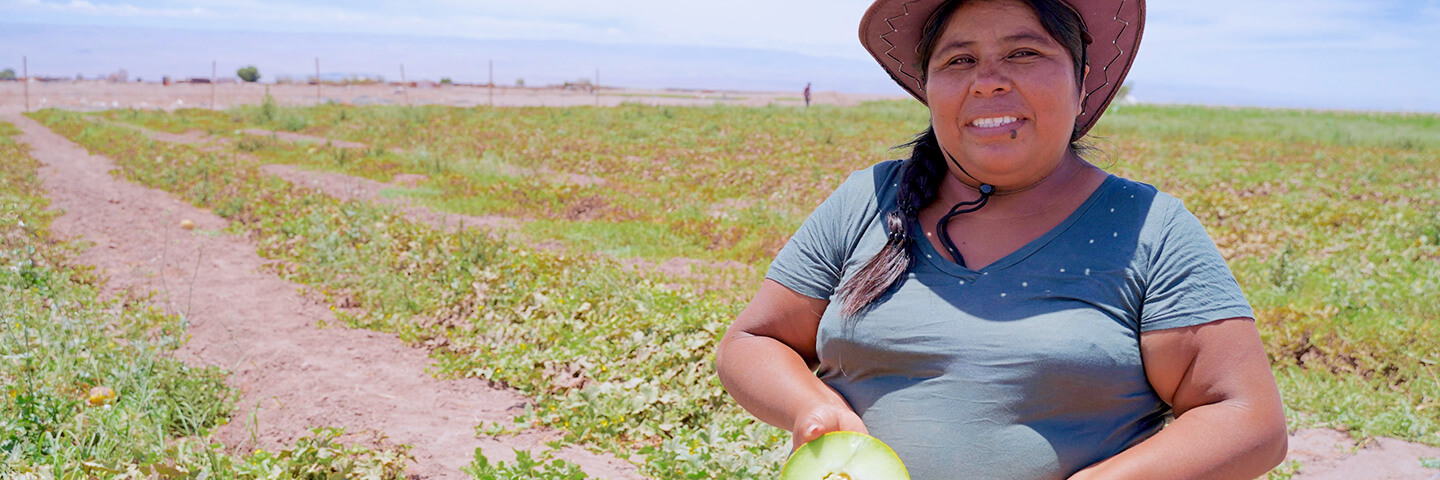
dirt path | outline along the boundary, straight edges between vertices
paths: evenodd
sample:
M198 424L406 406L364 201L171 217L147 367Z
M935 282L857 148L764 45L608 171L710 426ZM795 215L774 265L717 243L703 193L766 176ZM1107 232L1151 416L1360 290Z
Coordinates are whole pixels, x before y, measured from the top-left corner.
M397 182L392 184L337 173L302 169L287 165L269 164L261 168L266 172L280 177L296 185L313 187L324 194L341 200L370 202L394 206L407 218L441 228L483 228L499 236L512 235L524 220L498 215L477 216L451 213L440 213L401 197L387 197L381 194L383 190L408 188L406 183L415 182L415 178L401 179L397 175ZM645 274L658 275L663 279L683 280L691 287L701 291L728 290L738 278L748 278L734 272L748 272L750 267L740 262L703 260L677 257L659 261L642 258L619 258L620 262ZM537 249L556 250L566 248L563 244L554 240L517 239ZM680 284L668 284L670 288L680 288Z
M393 184L338 173L305 169L283 164L262 165L262 170L299 186L314 188L321 193L343 201L358 201L392 206L408 219L443 229L462 228L481 228L499 236L512 235L527 220L501 215L471 215L437 212L403 197L389 197L382 194L384 190L409 188L426 179L422 174L396 174ZM641 258L621 258L620 262L643 272L685 281L701 291L723 290L732 288L735 278L747 278L730 272L747 272L751 267L736 261L713 261L685 258L674 258L658 261ZM228 149L232 143L227 138L210 136L196 129L178 134L157 131L131 124L111 121L107 123L139 132L156 141L188 145L204 151L219 151ZM574 185L604 185L605 179L586 175L546 171L538 173L557 182ZM565 245L553 240L533 240L526 242L532 247L543 250L561 250ZM311 142L339 145L346 142L298 134L291 134ZM269 135L269 130L249 129L243 132L254 135ZM512 174L522 175L536 173L518 168ZM713 275L715 271L729 274ZM670 284L675 289L679 284Z
M477 216L458 214L442 214L418 205L404 198L382 196L381 191L393 188L405 188L404 186L380 182L368 179L330 172L306 170L287 165L272 164L262 166L262 170L298 186L314 188L324 194L343 201L360 201L392 206L409 219L442 228L481 228L496 232L505 232L519 227L524 221L518 219L497 215Z
M1377 437L1358 443L1345 434L1331 429L1302 429L1290 435L1289 452L1285 462L1300 461L1301 469L1291 480L1440 480L1440 470L1425 468L1421 462L1422 458L1440 459L1440 448L1389 438Z
M310 143L322 145L330 145L335 147L353 149L365 149L369 147L361 143L318 137L287 131L275 131L256 128L242 130L242 133L254 136L263 136L276 138L276 139L293 143Z
M94 243L77 259L107 276L107 291L152 291L174 311L188 312L190 341L178 355L191 364L217 365L233 371L231 382L243 393L231 424L218 428L214 438L233 449L274 448L290 443L316 426L344 427L356 437L382 438L389 443L411 445L416 464L409 472L417 478L453 479L466 478L457 470L470 461L477 446L494 460L513 459L512 448L537 450L558 434L541 432L497 439L477 439L473 430L479 421L505 421L527 399L476 379L439 381L425 372L431 361L423 351L404 346L393 335L337 327L316 329L317 322L336 323L331 311L297 293L302 286L259 272L264 262L243 239L218 233L227 221L156 190L141 187L112 177L112 161L92 154L27 118L9 114L1 117L25 132L17 139L30 145L32 155L46 166L40 170L53 208L64 211L52 227L62 237L80 237ZM632 464L570 447L556 456L578 463L590 474L601 478L640 478ZM186 231L178 225L183 218L195 222L195 231Z

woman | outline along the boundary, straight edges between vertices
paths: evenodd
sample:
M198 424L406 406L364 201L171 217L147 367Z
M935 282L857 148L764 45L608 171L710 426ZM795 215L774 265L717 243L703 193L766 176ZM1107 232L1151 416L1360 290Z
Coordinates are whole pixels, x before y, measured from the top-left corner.
M930 108L931 126L912 143L912 156L856 172L816 210L776 258L759 292L722 339L717 359L720 378L731 395L757 418L790 431L796 446L833 430L866 431L893 446L916 479L1108 479L1255 478L1281 462L1287 449L1283 407L1246 300L1201 224L1176 199L1143 184L1110 175L1085 160L1077 143L1108 104L1130 64L1143 26L1143 3L1135 0L879 0L862 19L861 40L892 77Z

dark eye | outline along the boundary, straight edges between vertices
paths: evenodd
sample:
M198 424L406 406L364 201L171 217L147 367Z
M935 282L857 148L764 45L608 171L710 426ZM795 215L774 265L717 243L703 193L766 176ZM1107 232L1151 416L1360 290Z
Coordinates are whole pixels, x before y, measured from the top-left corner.
M955 65L967 65L975 63L975 59L972 57L966 56L963 56L952 59L948 64Z
M1011 54L1010 58L1022 58L1038 56L1040 54L1032 50L1021 50Z

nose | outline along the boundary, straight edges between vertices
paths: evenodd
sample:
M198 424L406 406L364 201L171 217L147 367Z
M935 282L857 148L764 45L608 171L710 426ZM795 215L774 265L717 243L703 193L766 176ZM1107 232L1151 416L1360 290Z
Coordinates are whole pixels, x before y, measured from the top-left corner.
M971 95L979 97L985 97L1004 94L1009 92L1012 88L1012 84L1008 76L993 64L983 64L978 66L971 88Z

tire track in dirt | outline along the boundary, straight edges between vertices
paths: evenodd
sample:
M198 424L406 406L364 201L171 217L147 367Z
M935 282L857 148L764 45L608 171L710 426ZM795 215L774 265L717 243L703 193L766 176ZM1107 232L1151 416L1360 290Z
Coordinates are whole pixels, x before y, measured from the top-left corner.
M438 380L426 372L432 362L422 350L407 347L392 335L344 328L315 328L318 322L337 324L329 309L298 294L301 286L260 272L265 262L243 238L217 233L228 221L157 190L142 187L111 176L112 161L93 154L28 118L8 114L2 118L24 131L16 140L30 145L32 155L44 165L41 174L52 208L63 211L51 227L58 236L83 238L94 243L76 260L96 267L107 279L107 292L152 291L173 311L187 313L189 341L177 354L188 363L219 366L232 371L231 383L243 392L231 423L216 429L211 436L236 451L287 446L316 426L346 427L348 441L367 438L379 444L409 444L417 465L410 468L411 478L466 479L458 469L470 462L477 447L494 460L513 459L513 448L536 451L559 434L535 430L515 437L476 438L474 428L480 421L508 421L528 400L514 392L492 387L478 379ZM569 446L556 456L577 463L589 474L601 478L640 478L632 464ZM196 231L181 229L180 219L193 220Z
M328 145L340 148L353 149L364 149L369 148L368 145L362 143L312 136L289 131L273 130L269 130L256 128L240 130L243 134L254 136L269 137L288 142L295 143L310 143L320 145Z
M517 231L527 220L499 215L480 216L452 213L440 213L402 197L387 197L381 193L386 190L405 189L417 179L401 180L398 174L396 183L387 183L339 173L303 169L281 164L268 164L261 167L263 171L279 177L295 185L314 188L321 193L343 201L358 201L392 206L409 220L421 222L440 229L467 228L478 228L486 230L496 237L505 237L524 242L529 247L541 250L560 250L567 247L556 240L525 238ZM681 279L700 291L724 290L733 287L735 272L748 272L750 267L737 261L717 261L678 257L669 258L661 261L633 257L616 259L622 264L647 274L656 274L666 278ZM669 288L679 288L680 284L669 284Z
M444 229L461 228L481 228L498 234L516 229L523 224L524 220L498 215L479 216L459 214L441 214L404 198L382 196L382 190L405 187L359 177L330 172L300 169L290 165L276 164L261 165L262 171L279 177L295 185L317 189L324 194L343 201L367 202L391 206L408 219Z
M494 236L515 238L519 229L528 220L502 215L472 215L437 212L404 197L386 197L383 191L409 188L426 178L422 175L398 174L392 184L340 173L305 169L283 164L262 164L261 170L298 186L313 188L326 195L344 201L357 201L392 206L406 218L445 230L471 228L486 230ZM638 258L619 258L620 263L645 273L684 280L701 291L729 290L734 287L737 278L748 278L742 272L749 272L751 267L737 261L715 261L676 257L660 261ZM196 129L178 134L157 131L125 122L105 121L110 124L137 131L153 140L192 146L204 151L225 151L233 144L228 138L211 136ZM538 172L559 182L574 185L603 185L605 180L597 177L548 171ZM280 131L294 137L282 139L340 146L349 142L354 148L367 148L363 144ZM566 248L559 241L517 238L533 248L552 251ZM241 132L252 135L270 135L270 130L246 129ZM517 168L512 174L536 173ZM668 284L672 288L679 288L679 284ZM245 153L231 152L246 157Z
M527 220L498 215L477 216L453 213L440 213L402 197L386 197L381 192L391 189L405 189L407 185L387 183L339 173L303 169L281 164L268 164L261 167L263 171L279 177L295 185L314 188L321 193L343 201L359 201L393 206L409 220L421 222L440 229L477 228L486 230L496 237L505 237L521 241L531 248L553 251L567 248L557 240L524 238L517 231ZM660 261L633 257L616 259L622 264L646 274L657 274L664 278L681 279L700 291L724 290L733 287L733 272L748 272L750 267L737 261L716 261L679 257L675 257ZM667 284L671 288L680 288L680 284Z

